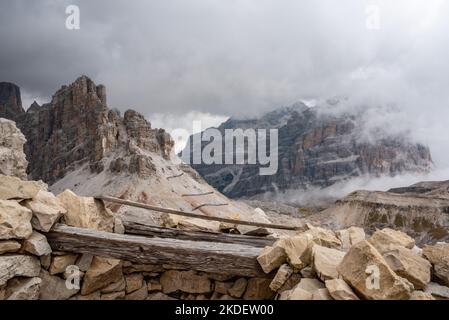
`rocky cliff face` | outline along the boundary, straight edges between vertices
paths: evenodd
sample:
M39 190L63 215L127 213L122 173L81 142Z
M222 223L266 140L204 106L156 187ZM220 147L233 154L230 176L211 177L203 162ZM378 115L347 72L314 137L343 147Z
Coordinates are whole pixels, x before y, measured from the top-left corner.
M120 149L125 149L130 155L126 162L115 163L111 166L111 170L126 170L145 175L152 167L136 151L136 146L149 151L159 153L168 159L173 143L164 130L152 129L150 124L143 116L132 110L127 111L123 118L106 106L106 89L103 85L96 86L87 76L82 76L69 86L64 86L54 94L51 102L40 106L35 102L26 113L22 108L20 100L20 90L12 84L2 83L0 87L2 98L0 108L0 114L15 121L26 137L27 141L25 151L30 164L28 171L31 179L41 179L50 184L54 183L83 163L89 163L91 171L100 172L104 169L104 159L107 155Z
M16 126L14 122L6 119L0 118L0 174L8 176L14 176L23 179L27 178L26 171L28 163L25 156L23 149L26 141L24 136Z
M260 214L248 205L232 201L212 188L190 167L179 163L176 156L170 154L174 143L169 134L162 129L153 129L144 116L132 110L126 111L122 118L118 111L110 110L106 104L106 90L104 86L97 86L87 76L82 76L69 86L64 86L54 94L51 102L40 106L35 102L26 112L22 110L15 121L26 137L25 153L29 162L28 171L31 180L42 180L49 184L49 190L57 194L69 189L82 196L108 195L158 206L187 211L194 211L199 214L255 221L269 221L266 217ZM146 210L112 204L111 209L124 219L137 220L143 223L173 226L186 226L215 231L220 230L220 223L216 222L193 221L153 213ZM4 104L0 106L3 114L12 114L12 110L19 105ZM243 233L256 228L239 225L238 230ZM16 101L12 97L8 101Z
M10 119L14 121L21 115L25 113L22 107L22 103L21 99L20 88L14 84L5 82L0 82L0 118Z
M269 192L274 192L292 189L306 189L310 187L326 187L340 181L363 175L381 176L385 175L392 176L407 172L426 172L432 167L431 155L428 148L400 136L380 136L369 140L363 136L364 114L349 114L335 115L323 112L319 107L309 108L300 102L292 106L269 113L258 119L244 120L231 119L221 125L218 129L223 133L225 129L278 129L279 144L278 155L279 168L276 174L263 176L259 174L259 165L215 165L197 164L192 165L209 183L227 195L233 197L247 197ZM203 143L203 148L207 143Z
M423 182L408 187L392 189L387 192L375 191L357 191L338 201L334 206L311 218L312 222L338 229L347 226L360 226L370 233L378 229L387 227L406 232L417 240L419 244L449 240L449 180L441 182Z

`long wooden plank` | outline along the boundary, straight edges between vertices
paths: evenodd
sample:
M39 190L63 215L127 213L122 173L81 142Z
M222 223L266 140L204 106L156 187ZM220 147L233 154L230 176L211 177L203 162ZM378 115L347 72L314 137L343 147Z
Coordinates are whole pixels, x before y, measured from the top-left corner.
M120 204L135 207L166 213L200 219L218 221L226 223L242 225L247 225L265 228L277 229L288 230L297 230L297 227L281 225L266 223L262 223L250 221L239 220L226 218L207 216L199 214L172 209L159 207L141 203L107 196L97 196L96 199L102 200L108 202Z
M256 259L262 249L246 245L210 242L194 241L160 238L150 238L138 236L116 234L94 230L71 227L58 224L46 235L49 243L53 250L77 253L83 253L120 259L142 264L162 265L165 269L178 269L193 270L211 273L250 277L258 276L263 277L265 276Z
M134 221L123 220L123 224L125 228L125 233L129 234L140 235L163 238L172 238L180 240L215 242L240 244L263 248L263 247L272 245L276 240L276 239L253 236L219 233L215 232L199 231L182 230L142 224Z

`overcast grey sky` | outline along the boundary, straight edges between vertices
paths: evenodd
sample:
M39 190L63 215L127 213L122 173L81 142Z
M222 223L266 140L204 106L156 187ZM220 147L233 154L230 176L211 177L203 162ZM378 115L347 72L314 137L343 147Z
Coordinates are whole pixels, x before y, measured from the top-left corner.
M193 117L201 117L207 120L207 125L212 125L231 115L244 116L258 114L274 107L291 104L300 99L323 98L339 95L355 97L355 101L399 105L400 112L373 115L373 122L388 127L407 127L417 139L430 145L437 162L448 164L449 136L447 132L449 93L449 1L436 0L210 0L56 1L0 0L0 81L10 81L20 85L27 104L35 98L44 103L63 84L71 83L78 75L86 74L107 86L109 105L120 109L133 108L143 113L158 126L186 127ZM65 29L65 7L70 4L78 5L81 11L81 30ZM378 19L378 28L372 23ZM376 9L380 15L375 17Z

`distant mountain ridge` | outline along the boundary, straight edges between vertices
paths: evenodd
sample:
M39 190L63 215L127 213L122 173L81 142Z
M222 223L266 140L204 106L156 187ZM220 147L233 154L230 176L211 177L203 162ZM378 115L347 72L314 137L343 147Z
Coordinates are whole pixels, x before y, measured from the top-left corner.
M107 195L157 206L185 211L194 211L199 214L245 220L270 222L266 216L262 215L246 204L230 200L207 184L192 168L179 163L172 151L174 143L171 137L165 130L153 128L143 115L133 110L127 110L123 115L107 106L106 89L103 85L96 85L88 76L81 76L72 84L63 86L54 94L51 101L41 106L35 103L25 112L21 104L19 87L10 83L1 83L0 88L0 114L16 122L17 126L26 138L24 150L28 161L28 177L33 180L42 180L49 184L49 190L57 194L69 189L83 196ZM210 230L218 231L222 227L219 222L175 217L168 215L155 214L146 210L111 204L110 208L124 220L134 220L142 223ZM256 229L250 226L237 226L238 230L242 233Z
M363 136L364 123L363 116L360 112L336 114L325 110L319 106L310 108L300 102L291 106L272 111L255 119L240 119L231 118L217 127L222 133L226 129L262 129L278 129L279 145L278 171L275 175L259 176L259 165L211 164L191 164L207 182L230 197L253 197L269 192L275 192L292 189L304 190L313 187L327 187L337 182L364 175L381 176L393 176L404 173L415 172L429 172L433 166L430 151L426 146L412 141L405 136L393 136L383 133L371 141L366 140ZM337 103L331 100L327 108ZM208 143L203 143L203 149Z

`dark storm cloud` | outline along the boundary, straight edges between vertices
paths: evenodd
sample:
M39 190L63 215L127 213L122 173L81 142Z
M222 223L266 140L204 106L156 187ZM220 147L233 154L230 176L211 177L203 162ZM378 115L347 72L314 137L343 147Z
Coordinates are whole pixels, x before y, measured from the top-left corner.
M322 98L337 95L352 96L354 101L398 105L400 112L373 115L373 124L393 123L395 129L408 128L414 137L430 145L437 161L449 164L447 153L449 140L445 127L448 116L449 52L449 4L443 0L399 0L395 1L367 0L248 0L80 1L56 1L2 0L0 6L0 80L19 83L29 100L34 96L47 100L60 85L69 83L82 73L107 86L110 106L123 109L132 107L147 115L162 114L160 119L183 118L185 114L238 115L253 115L277 106L290 104L302 98ZM79 5L81 12L81 30L71 32L65 28L65 7L70 4ZM373 5L380 11L379 28L374 30L366 27Z

